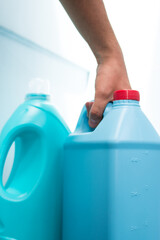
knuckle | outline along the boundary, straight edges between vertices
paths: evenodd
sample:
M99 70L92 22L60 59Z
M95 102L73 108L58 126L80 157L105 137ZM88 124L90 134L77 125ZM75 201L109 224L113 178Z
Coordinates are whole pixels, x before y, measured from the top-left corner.
M113 93L113 88L108 87L107 89L103 87L102 87L96 90L96 97L105 100L103 99L107 99L110 98Z
M91 116L94 118L101 119L102 117L102 115L100 111L97 110L99 109L95 109L93 108L90 113L90 117Z

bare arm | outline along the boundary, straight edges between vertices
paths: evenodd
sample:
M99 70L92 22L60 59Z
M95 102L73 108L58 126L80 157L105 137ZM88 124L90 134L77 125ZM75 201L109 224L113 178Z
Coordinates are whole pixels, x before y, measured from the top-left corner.
M68 13L73 22L83 37L87 42L96 58L98 66L97 67L97 73L95 87L95 99L94 103L86 103L87 108L89 116L89 125L92 127L96 127L102 118L103 112L107 103L112 100L114 90L125 89L130 89L130 85L127 74L122 52L112 28L110 23L102 0L60 0L62 4Z

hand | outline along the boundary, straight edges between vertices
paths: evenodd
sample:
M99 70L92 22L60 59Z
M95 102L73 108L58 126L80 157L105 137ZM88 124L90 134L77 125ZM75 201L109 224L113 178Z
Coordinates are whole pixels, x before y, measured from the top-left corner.
M95 98L94 102L87 102L86 105L87 110L89 119L89 123L90 127L95 128L99 123L102 119L103 115L103 113L108 102L113 100L113 95L114 91L122 89L131 89L131 88L128 77L122 53L119 54L114 56L105 57L100 58L98 62L97 73L95 84Z

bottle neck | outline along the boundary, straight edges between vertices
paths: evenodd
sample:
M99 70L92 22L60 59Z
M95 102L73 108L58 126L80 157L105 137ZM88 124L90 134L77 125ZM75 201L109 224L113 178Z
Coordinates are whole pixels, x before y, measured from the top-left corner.
M26 95L25 100L25 101L32 100L40 100L49 101L50 99L50 95L44 94L38 94L30 93Z
M134 100L116 100L114 101L113 102L113 107L126 106L131 106L140 107L139 102L140 101Z

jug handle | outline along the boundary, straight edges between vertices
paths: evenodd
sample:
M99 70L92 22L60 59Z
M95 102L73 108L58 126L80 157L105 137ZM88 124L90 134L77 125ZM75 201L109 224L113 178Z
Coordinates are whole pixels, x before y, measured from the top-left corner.
M5 188L3 185L3 181L2 183L4 165L5 164L6 158L10 149L10 148L15 140L19 137L21 136L21 134L26 132L29 130L36 133L40 134L41 130L41 128L34 124L26 123L25 124L21 124L15 127L12 130L8 131L2 138L2 133L0 137L1 138L0 145L0 193L5 197L9 196L11 195L6 193ZM11 172L9 177L10 178L13 173L14 175L14 170L16 167L15 161L14 160ZM9 179L6 181L8 182Z
M91 128L88 123L88 121L87 110L86 105L84 105L81 112L77 125L75 131L75 133L93 132L95 129L96 128ZM105 117L112 108L113 103L111 102L109 102L106 106L106 107L103 114L103 118L105 118Z

